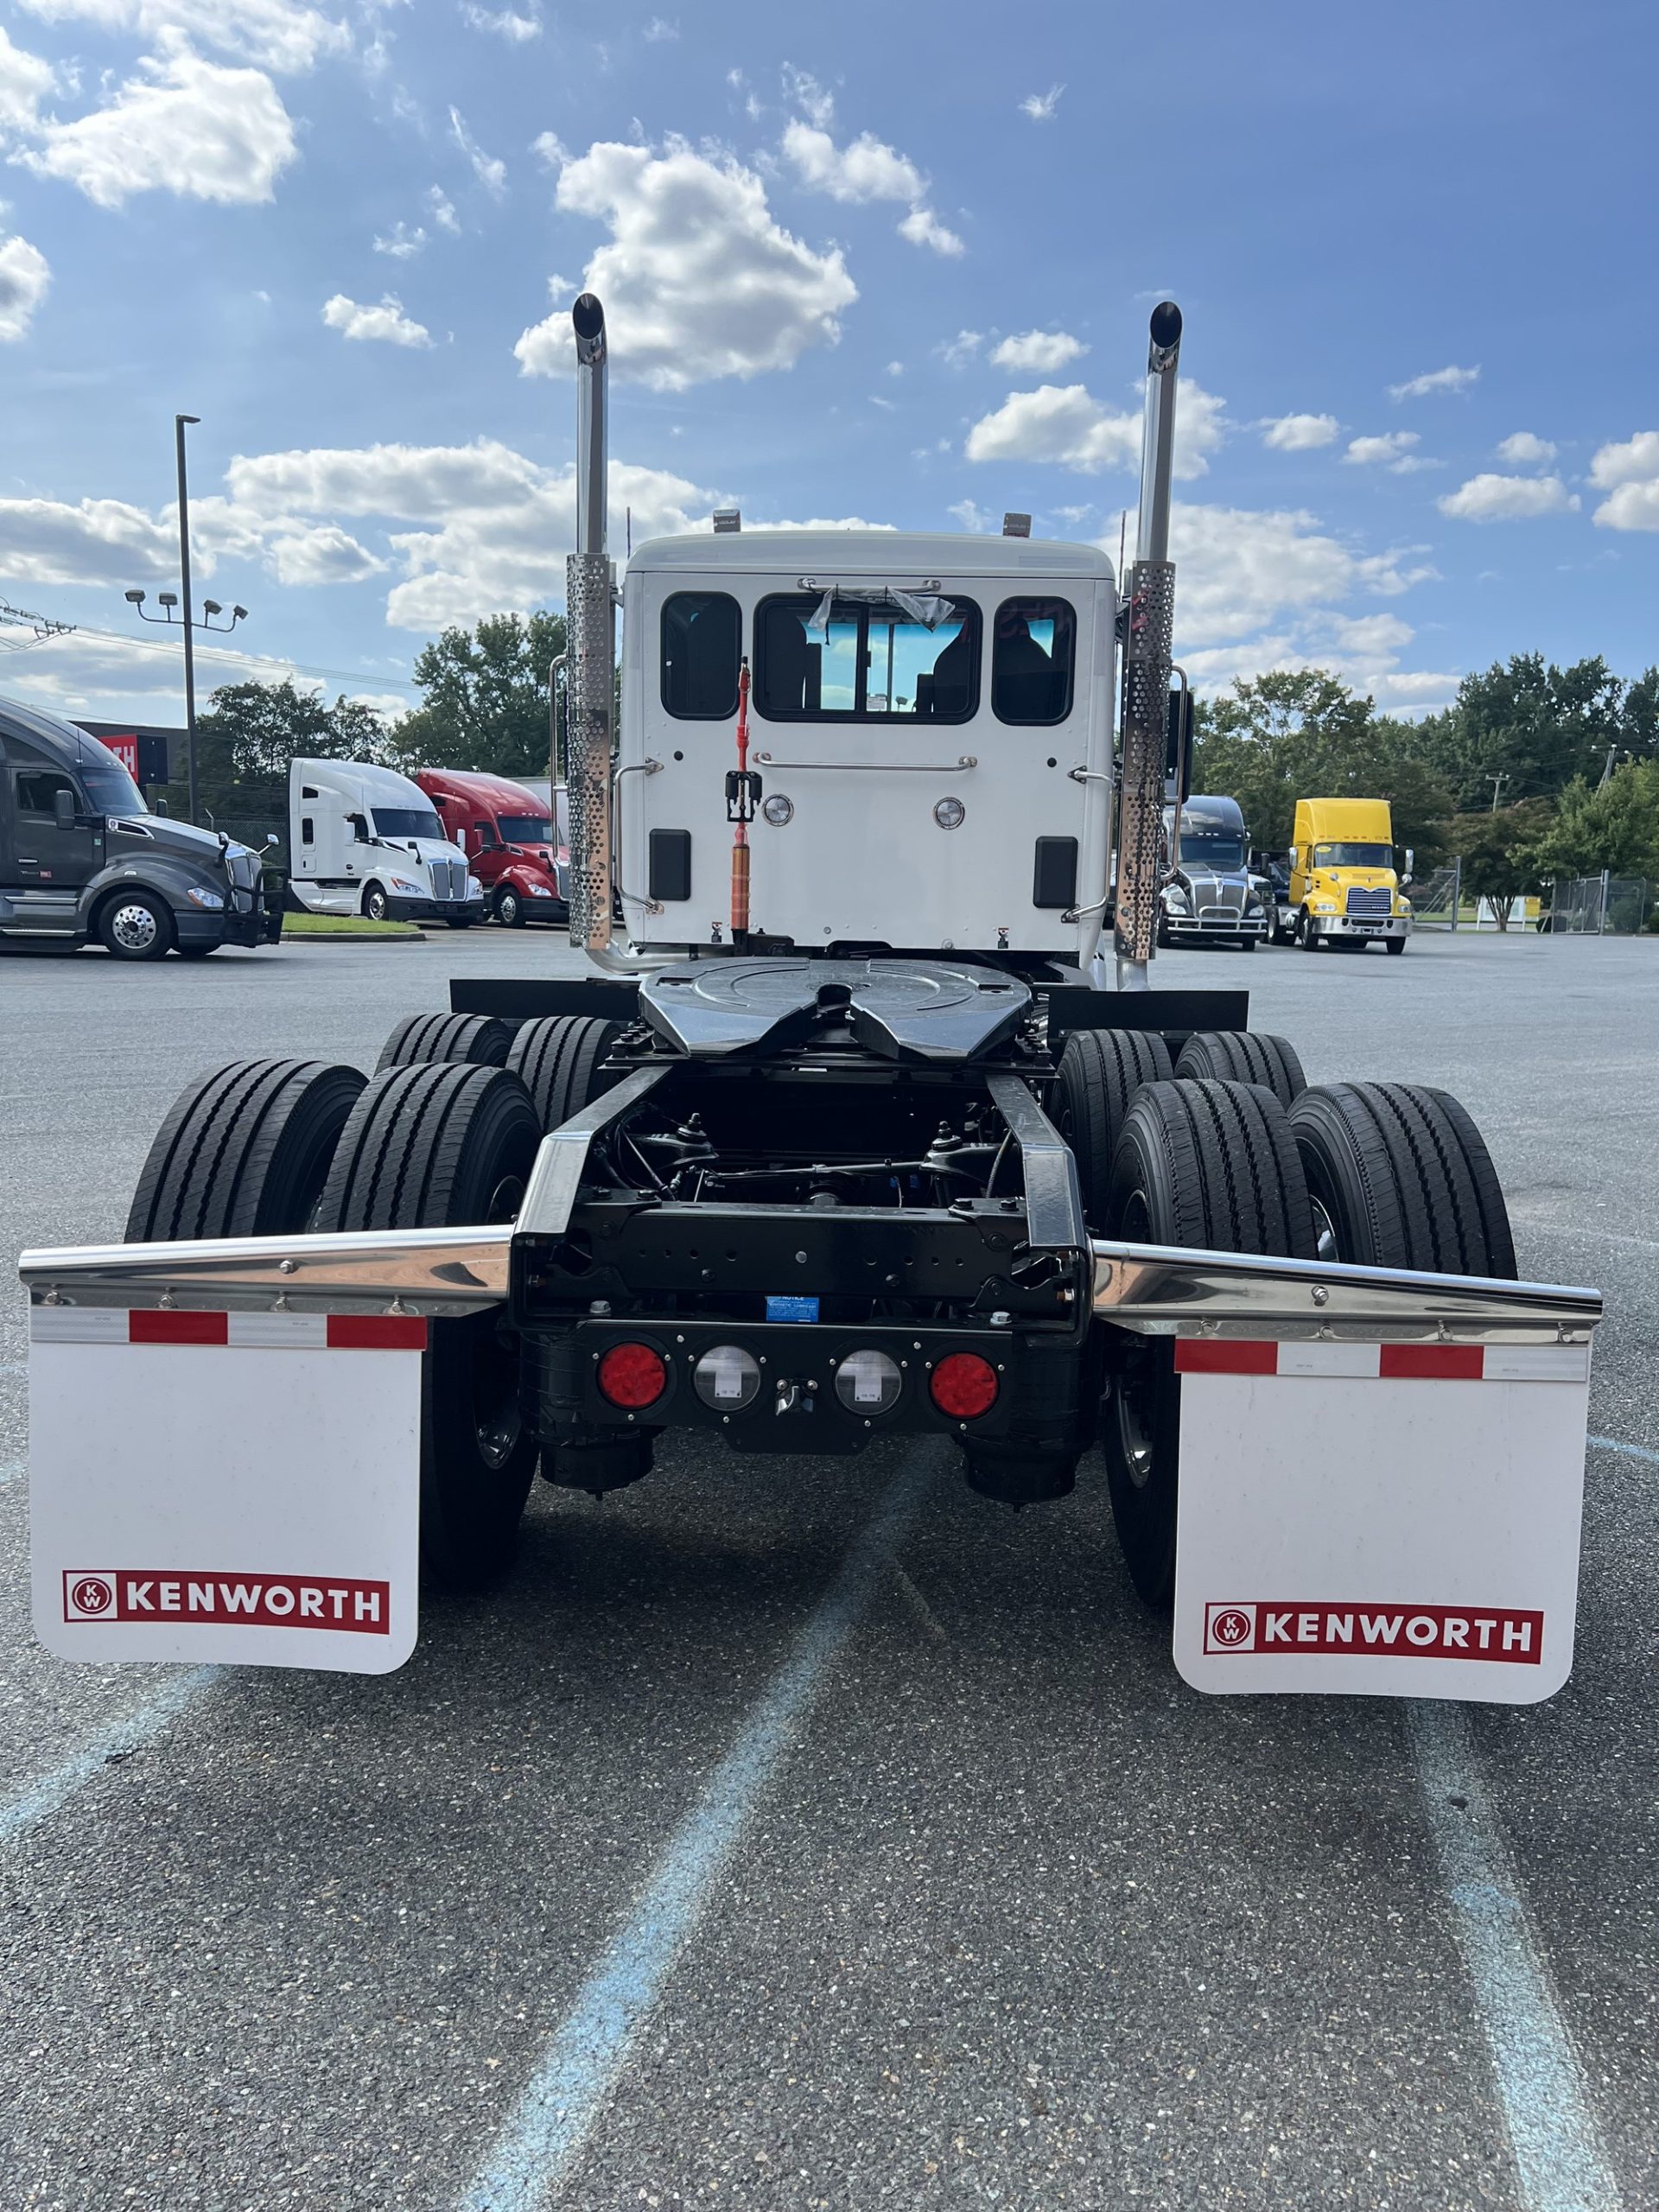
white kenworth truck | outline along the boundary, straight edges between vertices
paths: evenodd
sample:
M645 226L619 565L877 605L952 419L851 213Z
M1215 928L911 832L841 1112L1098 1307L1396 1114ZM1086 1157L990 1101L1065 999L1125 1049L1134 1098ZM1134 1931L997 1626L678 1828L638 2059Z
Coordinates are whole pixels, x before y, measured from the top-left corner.
M1198 1688L1540 1699L1566 1680L1572 1656L1594 1292L1520 1282L1499 1182L1470 1116L1441 1090L1383 1079L1310 1085L1289 1043L1249 1030L1244 993L1150 988L1167 858L1162 820L1172 726L1170 488L1180 315L1167 302L1153 314L1137 558L1122 586L1098 550L1021 537L716 531L641 547L620 588L606 547L606 324L596 298L573 308L579 394L578 547L569 567L566 709L572 939L599 971L589 980L468 981L388 1038L375 1075L309 1059L236 1062L189 1084L156 1137L120 1245L24 1255L32 1325L35 1611L41 1637L67 1658L239 1661L385 1671L412 1649L422 1581L475 1586L506 1571L533 1476L600 1494L639 1481L677 1429L766 1456L852 1453L894 1435L942 1448L983 1497L1065 1512L1076 1484L1105 1482L1133 1588L1173 1617L1176 1667ZM617 609L626 618L620 731L613 710Z

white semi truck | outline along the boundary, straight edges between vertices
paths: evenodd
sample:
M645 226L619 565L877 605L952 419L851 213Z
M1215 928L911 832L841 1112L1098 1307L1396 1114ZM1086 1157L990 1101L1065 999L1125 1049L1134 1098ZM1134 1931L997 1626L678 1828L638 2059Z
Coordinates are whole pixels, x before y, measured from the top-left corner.
M1572 1658L1594 1291L1520 1281L1498 1178L1470 1116L1440 1089L1386 1080L1309 1084L1289 1042L1249 1030L1245 993L1151 987L1162 889L1174 575L1167 545L1179 312L1153 314L1137 559L1121 582L1098 550L1017 537L721 531L641 547L619 587L606 549L605 316L585 294L573 309L579 393L578 546L567 568L570 935L598 974L456 982L448 1007L399 1024L373 1076L309 1059L236 1062L188 1085L156 1140L120 1245L23 1255L32 1317L35 1625L53 1651L83 1660L186 1658L385 1670L414 1646L422 1580L475 1585L506 1571L533 1476L600 1494L641 1479L677 1430L791 1465L896 1437L948 1449L973 1491L1060 1512L1079 1482L1106 1485L1130 1586L1173 1620L1175 1666L1201 1690L1351 1692L1529 1701L1560 1687ZM120 1452L101 1451L83 1408L120 1403ZM613 709L617 607L626 611L620 731ZM1340 1448L1287 1451L1309 1428Z
M318 914L362 915L374 920L442 920L459 928L483 919L486 909L480 884L470 873L467 855L448 836L429 796L412 780L379 766L352 760L296 758L289 763L290 890L303 910Z

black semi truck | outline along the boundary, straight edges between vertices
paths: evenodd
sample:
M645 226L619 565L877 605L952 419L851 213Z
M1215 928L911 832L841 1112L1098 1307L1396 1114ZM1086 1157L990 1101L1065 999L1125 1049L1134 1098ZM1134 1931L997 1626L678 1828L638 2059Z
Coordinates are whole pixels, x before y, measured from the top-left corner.
M65 720L15 701L0 698L0 940L101 944L116 959L151 962L172 951L200 957L227 944L250 947L276 940L281 930L282 900L263 893L260 855L233 840L152 813L124 764L108 748Z

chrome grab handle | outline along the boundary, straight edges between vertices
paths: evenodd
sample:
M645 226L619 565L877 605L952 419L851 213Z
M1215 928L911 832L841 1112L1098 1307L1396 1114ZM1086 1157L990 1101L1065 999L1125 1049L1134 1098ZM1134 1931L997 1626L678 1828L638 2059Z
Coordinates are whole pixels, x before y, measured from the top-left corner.
M963 754L953 763L934 764L897 761L866 762L779 760L764 751L753 755L757 764L787 770L827 770L841 772L919 772L946 774L976 768L978 757Z

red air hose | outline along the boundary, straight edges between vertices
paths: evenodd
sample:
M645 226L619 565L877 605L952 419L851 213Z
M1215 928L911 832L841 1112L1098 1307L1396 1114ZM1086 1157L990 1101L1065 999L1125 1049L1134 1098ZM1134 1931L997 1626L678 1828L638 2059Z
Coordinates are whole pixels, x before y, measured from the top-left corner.
M753 812L751 779L747 766L748 741L748 708L751 678L747 656L741 661L739 683L739 702L736 734L738 768L730 810L734 826L732 861L731 925L734 944L741 944L749 930L750 897L750 854L746 825Z

